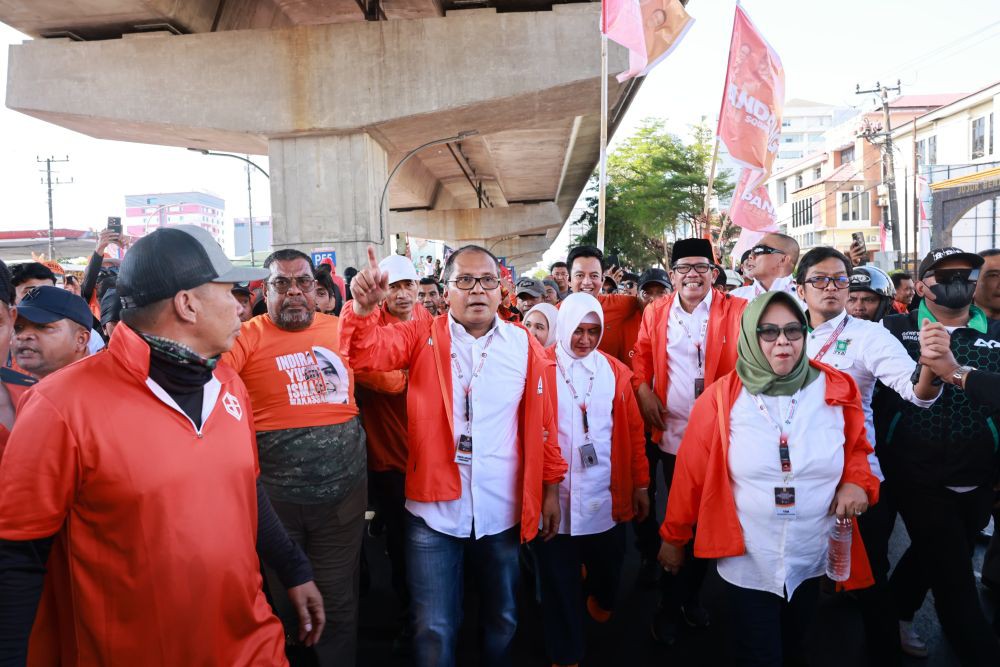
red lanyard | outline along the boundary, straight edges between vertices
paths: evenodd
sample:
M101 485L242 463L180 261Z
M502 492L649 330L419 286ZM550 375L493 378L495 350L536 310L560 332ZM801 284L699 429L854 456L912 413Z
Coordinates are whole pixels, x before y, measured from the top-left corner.
M844 331L850 316L845 314L844 318L835 330L831 334L821 349L813 358L816 361L821 361L829 349Z
M582 413L584 433L589 433L589 425L587 412L587 408L593 390L595 379L595 374L591 374L587 391L582 402L581 401L569 376L566 372L557 354L556 358L557 366L573 397L580 408Z
M487 356L487 351L492 342L495 332L490 333L484 345L479 364L475 369L469 379L468 385L464 381L464 375L458 361L458 355L453 351L451 354L452 362L455 373L464 391L465 401L465 413L467 423L471 424L471 404L470 397L472 389L472 381L479 376L484 366Z

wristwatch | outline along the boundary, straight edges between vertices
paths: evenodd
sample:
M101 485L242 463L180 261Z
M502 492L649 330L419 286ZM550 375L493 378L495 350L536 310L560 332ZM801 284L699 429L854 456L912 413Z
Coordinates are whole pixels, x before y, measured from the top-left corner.
M972 371L977 370L970 366L960 366L952 371L950 379L952 383L964 390L964 386L967 375Z

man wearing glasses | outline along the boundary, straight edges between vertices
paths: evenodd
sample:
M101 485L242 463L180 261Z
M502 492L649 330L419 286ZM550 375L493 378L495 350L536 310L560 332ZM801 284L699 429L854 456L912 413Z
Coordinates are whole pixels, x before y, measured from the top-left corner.
M719 273L712 262L713 252L709 240L693 238L678 241L673 245L671 281L676 291L650 304L644 311L633 358L634 382L641 410L659 450L657 459L650 458L650 482L651 507L655 507L656 464L661 462L668 493L678 450L696 398L714 381L734 369L740 320L747 301L712 288ZM705 562L689 553L687 563L676 575L661 575L661 603L652 625L652 634L658 642L669 645L675 643L679 622L700 628L708 624L707 614L697 603L698 593L705 571ZM652 516L636 530L644 567L654 567L660 546L657 531L659 522Z
M806 253L800 261L796 275L798 295L807 305L806 315L809 329L805 344L809 358L829 365L853 377L860 391L868 440L874 448L876 443L871 404L876 382L880 381L903 399L920 408L929 408L940 393L940 388L931 384L935 376L929 369L924 368L916 385L911 382L915 364L901 343L880 323L848 315L846 309L852 281L850 259L832 247L817 247ZM896 511L886 488L883 484L878 503L857 520L876 582L875 587L859 594L866 627L867 644L876 664L898 664L900 637L892 601L887 589L889 539L895 524ZM881 481L885 481L875 452L868 456L872 473Z
M270 272L265 289L267 312L244 323L232 349L223 356L223 362L237 371L246 385L251 399L261 473L259 478L289 535L302 546L313 566L326 611L327 624L314 649L320 665L354 665L356 652L360 564L365 509L367 504L366 442L355 400L354 373L347 359L340 356L340 323L338 317L316 312L314 268L309 256L293 248L272 252L263 265ZM272 595L276 611L285 624L287 637L298 637L296 614L284 603L285 595ZM274 572L267 570L271 591L284 590Z
M916 312L888 316L882 321L887 329L900 340L913 360L920 360L920 339L937 329L941 336L951 335L946 345L958 364L939 399L929 409L921 410L892 391L877 391L873 403L879 459L898 510L906 525L912 544L892 572L890 586L901 621L909 621L924 599L928 583L933 592L936 610L944 632L964 665L1000 665L1000 645L985 617L979 601L971 557L979 532L989 521L996 477L999 415L994 407L974 401L959 387L972 369L1000 372L1000 321L991 320L972 302L984 258L952 247L931 250L918 267L916 291L923 298Z
M733 290L732 295L750 301L766 291L785 291L798 299L795 282L792 275L799 258L799 245L792 237L778 233L771 233L764 236L759 243L750 249L748 258L749 274L754 280L753 284Z
M379 326L379 306L388 291L390 277L378 266L373 248L369 248L369 265L352 280L353 306L345 311L341 351L358 371L409 371L407 402L409 441L405 486L407 573L414 627L413 658L418 667L450 667L456 664L456 642L462 620L464 568L472 568L479 593L480 654L475 663L488 666L511 665L511 647L517 622L516 592L519 573L518 546L540 534L546 540L557 534L559 522L559 484L567 468L557 443L558 429L549 392L556 390L555 364L521 326L499 320L497 312L501 299L498 260L480 246L464 246L449 256L443 271L449 316Z

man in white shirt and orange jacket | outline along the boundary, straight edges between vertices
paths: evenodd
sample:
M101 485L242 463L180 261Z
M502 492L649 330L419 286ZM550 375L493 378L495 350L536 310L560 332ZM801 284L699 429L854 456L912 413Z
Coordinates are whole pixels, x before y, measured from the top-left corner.
M643 415L659 447L664 479L669 494L677 453L696 399L705 388L735 368L736 349L741 317L748 302L712 287L719 273L714 264L711 243L706 239L693 238L676 241L672 251L671 279L676 291L645 309L632 361L634 374L633 383ZM678 620L698 628L708 624L707 613L697 605L697 596L705 571L705 562L691 557L677 576L661 575L661 606L650 630L658 642L669 645L675 642ZM654 563L660 546L655 516L650 518L636 529L644 561ZM655 464L650 466L651 507L655 507Z
M369 265L352 281L353 307L344 314L341 350L356 370L388 371L406 368L409 372L408 411L409 449L406 470L407 565L414 627L413 652L416 666L454 666L456 641L462 618L463 569L467 552L480 587L481 665L508 665L516 623L516 595L519 544L540 534L547 540L556 534L560 518L558 487L568 468L557 443L558 429L552 402L546 392L556 388L555 364L525 329L496 317L501 296L498 259L480 246L466 246L452 253L443 271L449 315L379 327L379 304L385 296L389 278L377 265L373 248L369 248Z

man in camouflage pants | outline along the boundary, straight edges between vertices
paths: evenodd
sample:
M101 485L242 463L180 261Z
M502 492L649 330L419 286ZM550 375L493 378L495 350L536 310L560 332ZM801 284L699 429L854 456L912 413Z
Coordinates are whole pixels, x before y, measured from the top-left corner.
M274 252L264 263L271 273L266 288L267 313L245 322L234 347L222 361L236 369L247 386L251 400L257 440L261 482L289 535L300 544L312 563L316 583L323 597L327 624L315 650L320 667L355 665L357 636L360 560L367 495L365 438L354 397L354 373L339 352L339 318L316 312L315 283L311 258L297 250L287 249ZM267 572L276 610L286 626L286 638L298 637L294 611L281 608L280 582L273 573Z

